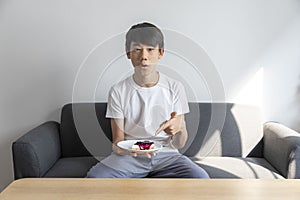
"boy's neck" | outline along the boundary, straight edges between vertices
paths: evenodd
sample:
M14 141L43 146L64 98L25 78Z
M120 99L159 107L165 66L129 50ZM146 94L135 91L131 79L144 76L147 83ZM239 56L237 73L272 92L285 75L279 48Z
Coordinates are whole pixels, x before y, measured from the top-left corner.
M159 81L160 76L159 73L160 72L155 72L155 74L147 76L139 76L136 74L133 75L133 79L135 82L137 84L142 87L146 87L146 88L155 86Z

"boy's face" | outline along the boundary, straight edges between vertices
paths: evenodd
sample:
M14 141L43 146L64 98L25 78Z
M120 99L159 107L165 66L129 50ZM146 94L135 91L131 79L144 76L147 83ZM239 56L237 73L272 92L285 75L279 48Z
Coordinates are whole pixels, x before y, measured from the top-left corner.
M134 42L132 42L130 46L130 48L129 53L127 49L127 55L128 59L131 59L131 61L135 69L135 72L139 72L143 75L148 75L146 74L152 73L156 71L156 66L158 62L158 60L162 57L164 53L164 49L159 50L159 49L158 45L154 47L155 46L150 46Z

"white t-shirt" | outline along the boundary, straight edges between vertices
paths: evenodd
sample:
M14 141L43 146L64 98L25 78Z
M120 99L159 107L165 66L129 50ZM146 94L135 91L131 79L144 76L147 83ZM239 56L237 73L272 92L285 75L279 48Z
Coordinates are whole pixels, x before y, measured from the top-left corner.
M133 79L133 75L118 83L111 88L109 93L106 117L109 118L115 118L124 119L124 128L125 140L132 139L154 140L163 142L164 146L168 146L169 148L173 149L172 145L168 145L171 137L163 131L156 136L155 133L162 123L170 118L170 114L175 111L178 115L188 113L189 109L186 94L183 86L180 82L170 78L160 72L160 74L158 83L154 86L148 88L137 85Z

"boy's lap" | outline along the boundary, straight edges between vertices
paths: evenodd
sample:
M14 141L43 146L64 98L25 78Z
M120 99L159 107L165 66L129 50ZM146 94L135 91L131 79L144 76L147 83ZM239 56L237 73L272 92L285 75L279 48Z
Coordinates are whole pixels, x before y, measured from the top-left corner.
M120 155L113 153L92 168L91 168L90 172L96 173L103 174L98 176L106 176L102 173L112 174L108 176L127 177L140 177L144 175L147 176L147 174L155 176L155 174L164 174L167 172L173 172L177 173L181 172L186 173L197 173L200 167L193 162L187 157L176 152L160 152L155 156L150 159L143 157L133 157L129 155ZM166 174L166 176L170 176L170 174Z

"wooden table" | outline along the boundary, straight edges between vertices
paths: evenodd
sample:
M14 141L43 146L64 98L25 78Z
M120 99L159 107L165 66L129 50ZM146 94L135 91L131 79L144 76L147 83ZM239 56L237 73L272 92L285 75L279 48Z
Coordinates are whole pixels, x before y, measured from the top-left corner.
M285 199L300 199L300 180L285 180L253 179L211 179L207 180L201 179L83 179L68 179L32 178L30 179L22 179L12 182L0 195L0 199L11 200L20 199L24 200L28 199L33 200L46 200L50 199L53 200L70 199L74 200L97 199L124 199L154 200L167 199L176 200L180 199L223 200L249 200L247 199L255 200L259 199L264 200L276 199L280 200Z

